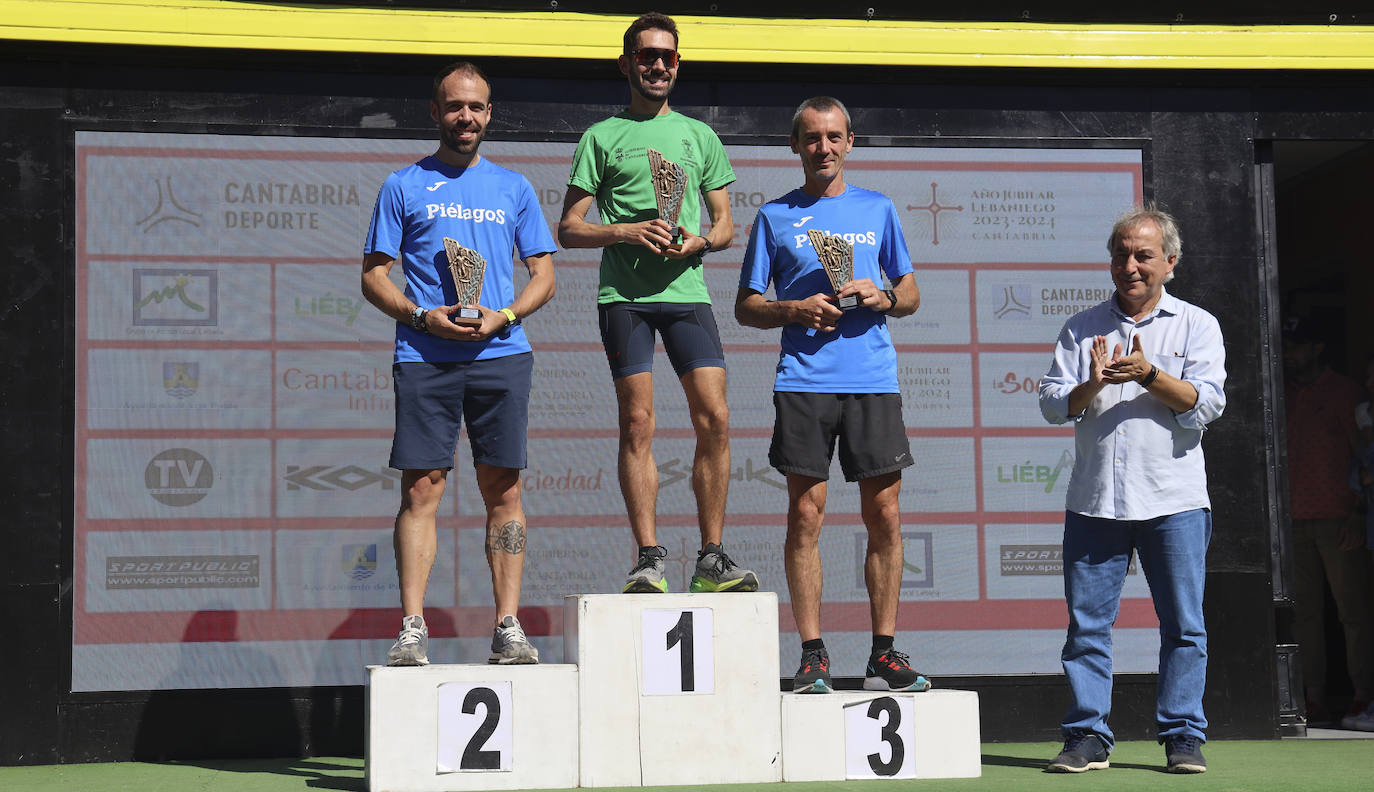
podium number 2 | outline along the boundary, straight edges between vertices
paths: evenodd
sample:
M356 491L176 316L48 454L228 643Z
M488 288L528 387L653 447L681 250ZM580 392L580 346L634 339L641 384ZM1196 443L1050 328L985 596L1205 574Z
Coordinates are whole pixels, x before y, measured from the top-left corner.
M713 611L709 608L655 609L641 610L640 648L642 665L642 695L714 694Z
M488 770L500 768L501 751L481 750L495 730L500 718L501 711L500 702L492 688L476 687L470 690L464 698L462 704L462 712L466 714L476 714L477 705L482 705L485 710L485 717L473 734L462 754L459 767L463 770L472 770L477 769Z
M436 768L439 773L458 772L511 771L513 763L513 729L512 684L509 680L477 683L451 682L439 684L437 697L438 721Z
M881 715L886 714L886 723L881 726L880 739L889 746L889 759L885 762L881 761L881 752L870 753L866 758L875 775L886 777L895 776L901 769L905 753L904 744L898 729L901 723L901 709L895 699L888 697L873 699L868 708L867 715L870 719L881 722Z

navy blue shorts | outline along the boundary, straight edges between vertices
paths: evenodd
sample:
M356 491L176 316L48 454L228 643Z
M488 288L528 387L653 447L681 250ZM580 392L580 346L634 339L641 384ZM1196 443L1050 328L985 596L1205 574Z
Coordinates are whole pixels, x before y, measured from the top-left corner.
M527 353L469 362L404 362L393 364L396 426L389 466L401 470L452 469L462 422L466 419L474 463L519 469L527 467L526 446L529 397L534 355Z
M847 394L796 392L774 392L775 426L769 453L769 462L777 470L824 480L828 478L837 438L839 442L841 469L846 481L856 481L896 471L914 464L905 430L900 394Z
M723 352L716 324L709 303L644 303L618 302L598 305L600 331L613 378L619 378L652 370L656 331L661 337L676 374L680 377L691 369L707 366L725 368Z

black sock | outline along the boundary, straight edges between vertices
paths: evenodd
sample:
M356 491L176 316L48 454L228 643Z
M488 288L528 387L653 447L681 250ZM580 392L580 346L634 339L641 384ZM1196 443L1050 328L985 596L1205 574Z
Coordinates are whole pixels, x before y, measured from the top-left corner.
M825 651L825 646L822 638L808 640L802 641L802 652L819 651Z
M875 635L872 636L872 642L871 655L875 656L880 654L884 651L890 649L894 646L894 636L886 635Z
M653 546L641 546L639 549L639 553L642 555L646 553L646 551L657 551L658 547L657 544ZM653 554L657 554L656 552Z

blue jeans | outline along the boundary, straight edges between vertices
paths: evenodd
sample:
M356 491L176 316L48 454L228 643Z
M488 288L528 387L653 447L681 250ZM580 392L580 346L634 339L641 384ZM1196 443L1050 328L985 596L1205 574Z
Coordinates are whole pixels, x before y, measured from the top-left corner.
M1066 512L1063 551L1066 597L1070 621L1061 658L1073 700L1060 728L1066 736L1072 728L1097 733L1109 750L1115 741L1108 723L1112 692L1112 628L1117 616L1132 548L1137 552L1151 592L1161 634L1156 713L1159 739L1186 734L1205 740L1206 720L1201 706L1206 679L1207 639L1202 606L1205 582L1205 558L1212 531L1210 510L1201 509L1140 521L1118 521Z

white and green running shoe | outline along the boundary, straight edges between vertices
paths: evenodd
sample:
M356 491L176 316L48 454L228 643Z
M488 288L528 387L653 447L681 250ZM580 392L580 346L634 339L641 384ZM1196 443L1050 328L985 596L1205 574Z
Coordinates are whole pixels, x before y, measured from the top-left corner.
M665 568L666 548L662 546L655 546L641 549L636 564L629 573L621 593L667 593L668 585L664 576Z
M725 552L721 546L714 543L708 543L705 548L699 552L694 574L689 589L693 593L712 592L753 592L758 590L759 584L756 574L752 571L739 567Z

